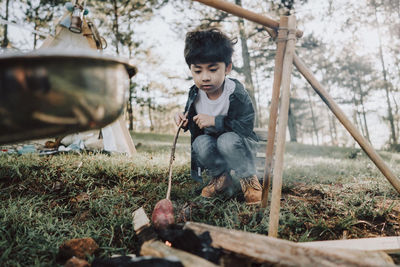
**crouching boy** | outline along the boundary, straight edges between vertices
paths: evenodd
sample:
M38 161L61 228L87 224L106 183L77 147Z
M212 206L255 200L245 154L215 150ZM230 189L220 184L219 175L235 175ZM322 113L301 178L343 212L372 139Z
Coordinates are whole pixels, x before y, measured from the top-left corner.
M201 180L202 169L206 169L212 178L208 185L203 188L201 195L207 198L213 197L228 190L232 190L232 178L230 174L231 169L235 171L234 177L238 177L247 204L257 204L261 202L262 188L257 177L254 163L255 155L254 149L258 139L253 131L255 114L251 99L241 83L235 79L225 77L232 69L233 42L223 33L215 29L188 32L186 36L184 55L193 77L194 84L190 89L188 99L183 113L177 113L174 119L177 126L184 120L183 127L191 131L191 176L196 180Z

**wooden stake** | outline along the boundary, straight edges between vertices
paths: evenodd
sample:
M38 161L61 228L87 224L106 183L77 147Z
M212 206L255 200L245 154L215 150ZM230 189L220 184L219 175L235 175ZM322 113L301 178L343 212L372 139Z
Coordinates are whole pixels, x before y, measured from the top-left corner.
M280 89L282 77L283 62L286 44L288 21L288 16L281 16L280 21L280 28L278 32L278 36L276 40L277 44L277 48L276 52L275 61L274 77L269 118L267 137L266 155L265 162L264 174L263 183L263 192L262 197L261 208L264 209L267 207L268 199L272 170L271 170L273 158L273 152L274 148L276 127L278 108Z
M310 70L306 67L303 61L296 55L294 55L294 64L299 71L305 78L310 84L315 91L327 105L343 125L358 143L360 146L383 174L397 191L400 194L400 181L391 170L385 163L369 142L361 135L357 129L351 122L329 94L313 75Z
M293 57L295 49L295 37L294 33L296 28L296 19L294 15L288 16L288 25L289 31L285 54L284 56L282 78L282 87L281 100L279 114L279 122L277 135L276 154L273 171L273 180L270 215L268 236L277 237L279 220L280 204L281 192L282 184L283 162L285 148L286 134L290 96L290 92L291 74L293 66Z
M276 32L279 26L279 22L267 17L245 9L239 6L225 1L219 0L193 0L204 4L226 12L246 19L270 28L272 28ZM296 30L296 37L300 38L303 34L303 32L299 30Z

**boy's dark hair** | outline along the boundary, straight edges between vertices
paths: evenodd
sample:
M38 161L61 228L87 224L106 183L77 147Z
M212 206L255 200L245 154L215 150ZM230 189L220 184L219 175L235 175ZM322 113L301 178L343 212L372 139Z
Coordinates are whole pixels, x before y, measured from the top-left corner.
M212 62L224 62L227 66L232 62L233 46L236 43L230 39L223 33L219 29L211 28L213 29L201 30L197 30L187 33L185 40L184 56L189 68L191 64L205 63Z

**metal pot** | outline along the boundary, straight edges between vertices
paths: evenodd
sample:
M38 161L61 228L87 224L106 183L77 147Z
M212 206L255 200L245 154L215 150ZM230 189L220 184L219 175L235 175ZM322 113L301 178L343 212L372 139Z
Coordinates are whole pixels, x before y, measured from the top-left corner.
M40 50L28 53L16 53L0 55L0 144L61 135L103 127L118 118L122 111L126 100L129 84L129 77L136 75L136 68L130 65L127 61L92 51L64 51L48 49L44 51Z

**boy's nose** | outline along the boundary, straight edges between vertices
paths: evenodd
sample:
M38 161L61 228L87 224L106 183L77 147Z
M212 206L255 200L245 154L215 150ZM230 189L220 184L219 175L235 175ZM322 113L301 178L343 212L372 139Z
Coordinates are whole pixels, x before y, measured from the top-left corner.
M202 76L202 81L209 81L210 80L210 76L209 73L204 73Z

